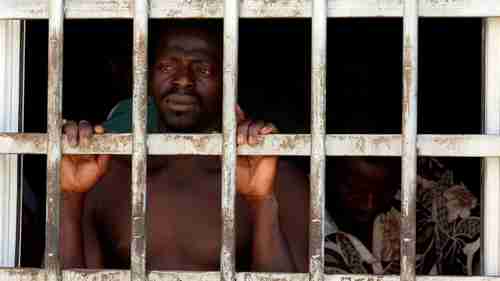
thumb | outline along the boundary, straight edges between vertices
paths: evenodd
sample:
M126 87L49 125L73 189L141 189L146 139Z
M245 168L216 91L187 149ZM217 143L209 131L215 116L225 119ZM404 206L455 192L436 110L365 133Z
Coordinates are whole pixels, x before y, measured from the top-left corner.
M104 134L105 132L105 128L101 125L96 125L95 127L94 125L94 130L95 134Z

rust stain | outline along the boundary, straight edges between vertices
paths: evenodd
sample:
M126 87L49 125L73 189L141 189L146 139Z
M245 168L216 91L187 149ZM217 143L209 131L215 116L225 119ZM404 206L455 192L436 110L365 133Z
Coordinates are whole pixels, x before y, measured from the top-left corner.
M445 146L448 150L455 151L456 151L459 146L463 145L464 141L464 138L455 138L443 137L433 138L433 143L441 146Z
M22 152L27 151L25 152L38 153L45 153L47 150L47 134L28 134L20 133L22 134L10 133L0 133L0 140L4 141L9 147L11 143L17 145L12 151L13 153L17 153L17 151ZM24 148L28 147L28 149Z
M340 279L342 281L383 281L384 279L384 277L383 276L365 277L359 277L345 276L341 276Z
M405 86L404 90L403 103L403 116L407 116L410 111L410 101L413 70L412 58L412 54L413 50L412 49L410 36L406 35L405 38L405 42L403 62L403 74ZM405 123L408 120L404 120Z
M38 149L42 149L46 147L47 143L47 141L45 135L24 134L19 134L14 136L10 136L13 140L14 139L16 142L27 143L31 144ZM0 135L0 137L4 137L4 135ZM5 137L9 137L9 136L7 136Z
M199 137L196 136L192 137L188 137L191 139L189 139L193 145L196 151L205 151L208 143L209 143L210 139L210 137L208 136L203 136Z
M288 136L282 140L280 144L280 148L284 150L292 150L295 148L296 144L296 137L292 137Z
M389 146L393 139L393 137L391 136L379 136L381 137L377 137L372 140L373 144L377 146L381 145L385 145Z

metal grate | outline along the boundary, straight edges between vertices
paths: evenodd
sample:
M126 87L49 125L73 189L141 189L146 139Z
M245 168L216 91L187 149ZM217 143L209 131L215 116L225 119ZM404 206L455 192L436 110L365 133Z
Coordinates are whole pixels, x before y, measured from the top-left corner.
M0 280L116 280L255 281L259 280L318 281L353 281L398 280L413 281L464 280L485 281L500 280L500 277L471 277L415 276L415 250L416 228L415 213L417 156L450 156L489 157L485 162L486 199L486 208L493 208L494 216L485 216L483 236L495 246L484 251L485 273L495 275L500 273L499 257L500 235L497 204L500 175L500 111L498 107L500 95L500 20L486 19L485 109L487 135L417 135L417 100L418 22L419 16L435 16L458 17L470 16L487 17L500 16L500 2L496 0L377 0L317 0L275 1L259 0L237 1L175 0L171 1L153 0L73 0L66 3L62 0L41 0L5 0L0 3L0 19L24 19L49 18L48 134L0 134L0 154L20 154L24 153L47 154L46 269L0 269ZM326 155L367 156L400 156L402 161L402 189L401 276L323 275L325 159ZM403 55L403 133L399 135L326 135L325 127L326 71L326 17L363 17L403 17L404 30ZM267 135L263 144L253 147L236 147L236 123L235 108L237 97L238 67L238 21L240 17L312 17L312 110L310 135ZM146 154L178 154L223 155L222 186L222 240L220 272L146 272ZM235 273L235 166L237 154L254 155L310 155L311 174L310 261L308 274L258 273ZM217 17L224 16L223 106L223 133L206 135L159 134L151 135L146 134L147 99L148 18ZM87 148L72 148L62 139L61 132L63 45L63 24L65 18L134 18L133 76L133 133L96 136ZM109 270L61 270L59 258L60 160L63 153L86 154L132 154L132 228L131 271Z

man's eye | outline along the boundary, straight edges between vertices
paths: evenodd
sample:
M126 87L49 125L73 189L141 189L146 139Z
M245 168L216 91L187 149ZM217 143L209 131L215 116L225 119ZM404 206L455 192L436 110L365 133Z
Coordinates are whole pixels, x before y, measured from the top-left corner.
M195 69L197 73L204 76L208 76L211 75L211 70L209 65L202 64L197 66L196 65Z
M176 67L172 64L160 64L158 67L161 72L168 73L172 72L175 68Z

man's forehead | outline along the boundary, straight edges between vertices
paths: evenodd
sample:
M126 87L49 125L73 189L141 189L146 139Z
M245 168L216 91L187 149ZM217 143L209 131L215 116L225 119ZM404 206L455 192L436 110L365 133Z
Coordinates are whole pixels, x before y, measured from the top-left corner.
M161 41L158 51L159 55L171 52L184 52L190 54L211 56L216 57L218 52L217 45L212 37L211 39L207 31L199 30L172 30L162 34Z

